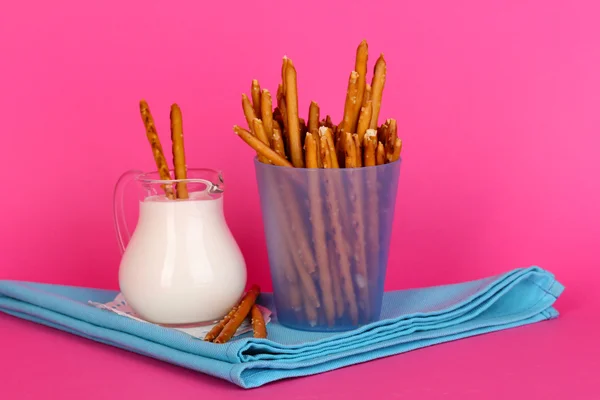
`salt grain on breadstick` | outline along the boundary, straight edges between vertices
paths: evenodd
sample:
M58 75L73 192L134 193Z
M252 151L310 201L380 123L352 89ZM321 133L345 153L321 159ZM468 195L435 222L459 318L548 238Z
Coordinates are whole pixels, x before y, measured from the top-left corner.
M378 121L380 110L383 92L385 84L386 78L386 62L382 53L376 63L374 70L374 74L371 86L372 88L372 95L373 107L370 128L375 130L378 126Z
M171 180L171 176L169 168L165 158L161 143L157 133L155 124L147 102L144 100L140 100L140 112L146 131L146 135L152 149L155 162L157 166L158 172L161 180ZM173 190L169 185L162 185L164 191L168 199L173 199L175 198Z
M253 136L250 132L236 125L233 129L235 133L251 147L259 154L265 157L273 164L279 166L289 167L293 167L293 165L270 148L257 138Z
M173 156L174 172L176 180L183 180L187 179L187 172L185 154L181 110L177 104L173 104L171 108L170 116L171 128L172 152ZM185 199L189 198L186 182L176 182L176 197L180 199Z

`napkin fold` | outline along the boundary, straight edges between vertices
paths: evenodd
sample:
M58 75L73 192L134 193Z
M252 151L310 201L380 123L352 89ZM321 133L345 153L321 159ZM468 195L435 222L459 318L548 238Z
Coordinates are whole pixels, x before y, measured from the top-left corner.
M116 291L8 280L0 281L0 310L8 314L103 343L185 367L229 381L243 388L253 388L281 379L311 375L444 342L533 323L557 317L559 313L551 306L565 289L551 273L533 265L528 268L519 268L497 276L456 284L390 292L385 293L380 320L352 331L339 333L306 332L287 328L278 323L271 293L261 293L260 304L275 312L268 327L269 339L254 339L249 332L223 345L205 342L178 331L124 317L89 305L89 301L104 303L114 299Z

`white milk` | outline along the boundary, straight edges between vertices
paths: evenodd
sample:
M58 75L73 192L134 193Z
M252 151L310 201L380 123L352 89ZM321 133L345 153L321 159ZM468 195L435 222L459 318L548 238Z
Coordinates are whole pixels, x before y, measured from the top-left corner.
M122 258L119 274L120 288L129 305L146 321L163 324L194 324L212 322L221 318L236 304L243 292L246 282L246 266L241 252L226 223L223 212L223 196L213 199L202 193L190 193L190 200L167 200L162 196L149 197L140 203L140 212L137 226Z

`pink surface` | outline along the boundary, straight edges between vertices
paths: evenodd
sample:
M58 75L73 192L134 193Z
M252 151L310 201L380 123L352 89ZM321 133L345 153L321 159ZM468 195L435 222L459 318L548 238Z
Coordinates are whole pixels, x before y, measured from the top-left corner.
M404 159L386 288L391 289L431 285L478 278L534 263L554 272L567 288L560 320L440 346L302 380L279 383L256 392L308 398L319 393L366 393L369 389L359 377L376 372L381 387L399 397L458 394L475 398L482 393L538 393L555 388L563 393L589 390L591 368L598 365L592 332L599 333L585 317L585 302L598 302L597 282L600 277L600 168L596 154L600 143L600 31L598 2L525 1L383 2L364 1L242 2L126 2L64 2L25 1L7 3L0 14L0 123L5 185L0 201L0 278L117 288L118 250L113 230L111 200L113 185L120 174L130 168L153 169L153 162L138 112L138 100L143 97L150 102L163 140L168 140L168 109L173 101L182 106L189 166L222 168L227 182L226 216L249 264L249 280L270 288L266 251L250 150L231 131L232 124L244 124L239 93L248 91L253 77L275 92L283 54L292 58L297 66L302 111L313 98L339 121L356 46L365 37L370 43L371 65L379 52L385 52L389 70L381 118L397 117L404 144ZM0 340L2 344L0 396L25 390L32 395L56 386L63 398L133 394L241 393L222 382L0 315ZM131 388L107 379L130 373ZM338 389L324 389L325 382Z

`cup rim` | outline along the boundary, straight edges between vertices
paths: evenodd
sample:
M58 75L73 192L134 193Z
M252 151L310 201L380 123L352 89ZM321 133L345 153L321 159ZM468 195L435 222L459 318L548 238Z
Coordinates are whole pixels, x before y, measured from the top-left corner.
M333 168L329 169L321 168L300 168L281 166L270 164L263 163L258 160L258 155L253 158L255 166L260 166L260 168L277 168L285 170L294 171L300 170L309 172L312 171L357 171L370 169L374 170L381 169L390 168L393 166L400 166L402 162L402 156L396 161L380 165L370 166L365 166L354 168Z

